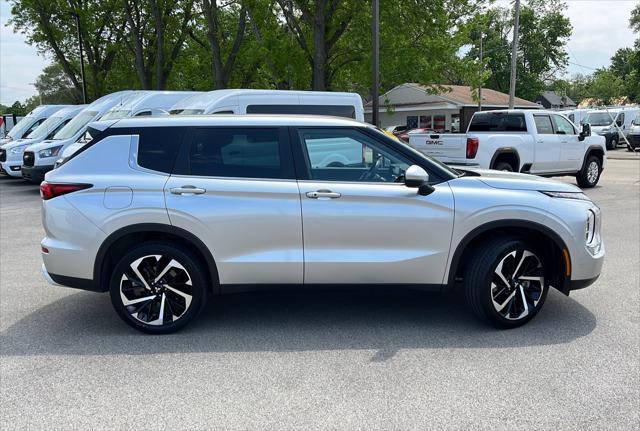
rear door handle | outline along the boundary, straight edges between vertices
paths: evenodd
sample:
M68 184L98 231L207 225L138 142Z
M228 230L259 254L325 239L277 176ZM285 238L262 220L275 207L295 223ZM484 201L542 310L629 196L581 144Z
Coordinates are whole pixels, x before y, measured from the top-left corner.
M306 192L306 196L309 198L314 199L333 199L340 198L341 194L337 192L333 192L329 190L316 190L318 191L314 191Z
M207 191L205 189L196 187L191 185L186 185L181 187L171 188L170 191L173 194L179 195L186 194L203 194Z

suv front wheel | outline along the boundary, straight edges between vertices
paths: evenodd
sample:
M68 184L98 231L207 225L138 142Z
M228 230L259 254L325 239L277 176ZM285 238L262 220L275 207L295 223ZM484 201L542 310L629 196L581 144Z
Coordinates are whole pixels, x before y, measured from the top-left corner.
M188 251L166 243L156 242L139 245L127 253L116 265L110 281L110 294L112 303L119 316L129 325L144 332L157 334L173 332L183 327L196 317L206 303L207 293L206 278L198 264L199 260Z
M482 320L498 328L513 328L525 324L535 316L544 304L548 289L545 277L545 267L539 252L525 242L517 239L503 237L482 243L471 259L465 271L464 280L465 300L476 316Z

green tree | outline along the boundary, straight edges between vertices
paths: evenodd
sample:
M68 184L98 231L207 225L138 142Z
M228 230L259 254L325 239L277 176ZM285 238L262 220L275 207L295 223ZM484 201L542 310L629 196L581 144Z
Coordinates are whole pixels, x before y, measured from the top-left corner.
M76 104L82 102L81 94L69 78L64 72L62 67L58 62L45 67L43 71L38 77L34 85L39 95L37 100L42 100L42 104Z
M532 100L543 91L547 83L552 81L568 65L568 55L566 51L566 43L571 34L571 25L569 20L563 13L567 6L562 2L549 2L542 0L531 0L521 7L519 47L517 57L517 76L516 95L525 99ZM487 81L487 87L503 92L509 92L510 68L513 18L511 9L495 7L490 9L480 18L486 23L484 45L487 66L491 73ZM472 40L473 47L466 56L473 58L478 56L478 40Z

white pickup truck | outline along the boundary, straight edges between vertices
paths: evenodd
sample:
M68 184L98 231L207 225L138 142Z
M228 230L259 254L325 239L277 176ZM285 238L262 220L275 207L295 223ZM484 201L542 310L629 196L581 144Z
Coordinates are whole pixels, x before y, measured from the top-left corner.
M466 134L448 134L418 133L410 134L409 145L419 151L447 164L528 173L544 176L554 176L575 175L580 186L586 188L596 186L606 162L606 151L605 139L601 136L591 135L589 124L583 125L581 131L565 117L555 112L538 110L500 110L475 113L471 120Z

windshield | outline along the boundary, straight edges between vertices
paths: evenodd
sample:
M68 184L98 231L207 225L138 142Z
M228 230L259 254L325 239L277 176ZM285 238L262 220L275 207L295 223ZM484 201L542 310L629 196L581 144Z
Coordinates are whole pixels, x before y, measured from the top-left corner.
M129 117L131 113L131 110L113 110L115 111L110 111L100 118L101 120L116 119L120 119Z
M98 113L97 111L83 111L75 117L65 126L56 133L53 138L55 140L61 140L71 138L90 122L91 122Z
M36 120L33 116L27 116L18 121L16 125L8 132L7 136L8 136L14 139L17 139L21 137L25 131L29 129Z
M198 115L203 114L204 110L202 109L174 109L176 110L171 110L170 114L189 115Z
M635 117L632 123L634 125L639 126L640 124L640 112L638 112Z
M52 116L39 125L34 131L29 134L29 139L44 139L53 129L59 125L59 124L64 118L60 117Z
M607 113L609 112L599 112L597 113L592 113L588 114L584 122L588 123L592 126L607 126L612 124L618 113L613 112Z

